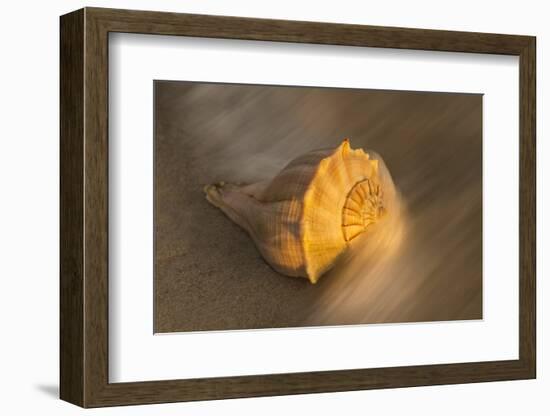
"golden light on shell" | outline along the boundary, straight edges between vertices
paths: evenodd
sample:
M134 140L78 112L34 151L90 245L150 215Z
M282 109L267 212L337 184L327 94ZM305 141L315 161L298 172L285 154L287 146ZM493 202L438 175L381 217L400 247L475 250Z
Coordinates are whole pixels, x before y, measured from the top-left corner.
M357 237L369 231L369 227L378 222L391 207L385 205L383 185L392 186L390 178L385 184L379 176L379 161L361 149L352 149L348 139L344 139L340 145L335 148L315 150L299 156L286 165L275 177L270 180L247 185L235 185L222 182L205 187L206 199L219 208L232 220L247 231L265 260L277 271L288 276L304 277L315 284L323 274L332 268L338 258L344 253Z

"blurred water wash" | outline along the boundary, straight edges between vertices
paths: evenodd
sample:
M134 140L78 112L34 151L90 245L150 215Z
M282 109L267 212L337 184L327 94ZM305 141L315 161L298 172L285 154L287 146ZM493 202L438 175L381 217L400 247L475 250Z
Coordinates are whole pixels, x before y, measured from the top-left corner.
M425 321L480 319L482 309L482 96L472 94L460 94L233 85L175 82L156 82L155 131L155 311L155 327L158 332ZM388 215L378 223L314 286L303 279L289 278L276 273L263 261L247 234L204 200L202 186L219 181L248 183L270 178L296 156L314 149L337 145L345 137L349 137L354 148L374 149L387 172L385 188L398 190L391 198Z

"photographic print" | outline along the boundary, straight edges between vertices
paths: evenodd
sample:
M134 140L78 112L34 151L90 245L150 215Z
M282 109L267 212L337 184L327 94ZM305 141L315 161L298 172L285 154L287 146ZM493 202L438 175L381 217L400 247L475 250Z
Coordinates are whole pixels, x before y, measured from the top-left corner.
M234 84L158 80L154 82L154 244L154 329L156 333L223 330L283 328L482 319L482 94Z

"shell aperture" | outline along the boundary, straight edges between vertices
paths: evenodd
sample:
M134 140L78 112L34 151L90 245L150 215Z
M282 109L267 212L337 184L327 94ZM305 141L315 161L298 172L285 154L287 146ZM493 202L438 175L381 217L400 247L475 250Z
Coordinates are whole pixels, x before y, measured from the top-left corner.
M379 175L379 161L371 157L361 149L351 149L348 139L344 139L340 145L334 148L311 151L292 160L271 180L245 185L235 185L222 182L204 187L207 200L220 209L233 221L247 231L265 260L278 272L288 276L304 277L315 284L321 276L329 270L358 236L368 231L368 227L377 222L389 208L384 205L384 190Z

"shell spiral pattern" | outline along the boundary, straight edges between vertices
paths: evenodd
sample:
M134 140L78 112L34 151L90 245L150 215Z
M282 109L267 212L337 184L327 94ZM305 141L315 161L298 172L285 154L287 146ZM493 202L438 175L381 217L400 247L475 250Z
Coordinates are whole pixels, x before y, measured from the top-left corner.
M312 151L294 159L276 175L273 179L248 185L235 185L222 182L205 187L206 199L223 211L229 218L248 232L264 259L279 273L290 276L304 277L314 284L323 274L328 271L358 236L368 231L368 227L377 222L386 212L383 183L380 178L379 161L361 149L352 149L347 138L338 147Z

